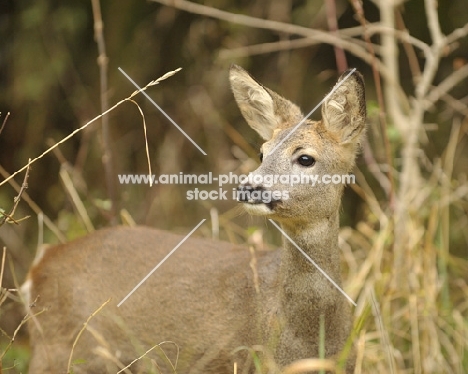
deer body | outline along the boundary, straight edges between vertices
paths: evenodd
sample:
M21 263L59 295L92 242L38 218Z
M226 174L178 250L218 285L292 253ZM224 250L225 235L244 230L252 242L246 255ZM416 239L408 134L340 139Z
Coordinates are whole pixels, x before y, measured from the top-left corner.
M318 357L320 316L324 316L326 357L338 354L347 339L352 321L347 300L288 240L281 250L255 253L256 265L251 267L252 256L249 249L218 241L189 238L120 308L116 305L183 237L144 227L128 228L121 227L102 230L68 244L49 248L36 259L23 288L30 302L36 300L33 312L48 308L29 322L32 355L30 374L64 373L76 338L85 321L110 297L112 301L91 319L73 349L73 358L85 361L72 367L74 373L113 373L159 343L146 357L153 358L162 372L172 372L170 361L178 373L232 374L234 360L238 363L240 373L254 373L252 360L244 347L263 346L281 368L297 359ZM324 102L321 122L307 121L289 136L291 130L303 117L296 106L255 81L241 68L233 66L230 73L231 87L245 120L267 141L262 145L263 163L251 176L315 174L343 174L351 170L365 124L365 105L362 79L355 72ZM249 213L263 215L279 222L287 235L315 261L336 283L340 284L340 265L338 244L339 210L343 185L323 184L315 186L254 183L244 182L238 192L247 192L239 198ZM255 193L287 190L289 197L266 199ZM130 366L131 373L146 372L142 360ZM348 371L352 372L353 363L349 362Z

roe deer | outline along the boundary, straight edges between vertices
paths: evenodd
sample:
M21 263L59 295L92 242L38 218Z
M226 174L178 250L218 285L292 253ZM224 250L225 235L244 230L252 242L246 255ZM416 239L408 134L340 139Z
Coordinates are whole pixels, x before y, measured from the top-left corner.
M252 355L246 347L263 346L265 366L270 374L277 371L266 357L272 357L280 368L298 359L318 357L320 316L324 315L325 355L331 358L339 353L348 337L352 322L348 300L288 240L284 240L284 249L257 252L255 270L250 265L252 258L249 249L218 241L190 238L119 308L116 304L183 238L170 233L143 227L118 227L101 230L67 244L46 248L35 260L23 289L29 303L34 302L33 314L44 310L28 322L32 352L30 374L65 373L71 356L74 363L72 373L115 373L154 346L148 357L134 363L126 372L154 372L220 374L233 373L233 362L238 364L238 373L254 373ZM230 80L235 99L249 125L266 141L262 147L263 163L250 176L285 175L343 175L351 170L364 132L366 112L363 81L360 73L343 74L333 92L322 104L322 121L305 120L292 134L292 130L304 117L297 106L257 82L241 67L231 66ZM243 182L239 188L239 198L248 212L277 220L286 234L316 262L337 284L341 284L338 238L340 202L343 184L280 184L277 177L272 183ZM110 302L90 319L80 337L76 339L86 320L110 297ZM353 372L354 360L348 360L347 373ZM266 198L264 192L281 191Z

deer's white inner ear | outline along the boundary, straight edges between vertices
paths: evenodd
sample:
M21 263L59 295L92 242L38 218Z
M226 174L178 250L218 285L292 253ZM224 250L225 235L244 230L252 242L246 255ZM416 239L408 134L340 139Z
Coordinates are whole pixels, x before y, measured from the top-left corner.
M341 86L323 103L322 110L322 119L327 129L337 134L342 132L347 125L349 121L348 109L348 104L346 94L346 89Z
M263 86L258 83L244 70L238 67L231 68L230 77L231 86L236 101L243 115L250 127L254 129L263 139L267 140L271 139L274 129L278 127L279 123L278 118L275 114L274 104L273 99Z
M325 126L328 130L336 135L340 142L344 143L355 142L356 138L362 133L365 126L365 120L366 116L365 103L364 88L362 79L354 73L350 77L337 88L324 103L322 107L322 119Z

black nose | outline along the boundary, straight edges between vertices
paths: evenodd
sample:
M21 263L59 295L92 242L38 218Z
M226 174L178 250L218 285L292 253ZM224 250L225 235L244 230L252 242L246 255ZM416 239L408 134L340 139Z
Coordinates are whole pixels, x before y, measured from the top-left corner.
M237 189L237 202L244 202L254 204L260 204L264 202L262 198L263 194L262 192L265 191L265 188L261 186L254 186L249 183L240 185Z

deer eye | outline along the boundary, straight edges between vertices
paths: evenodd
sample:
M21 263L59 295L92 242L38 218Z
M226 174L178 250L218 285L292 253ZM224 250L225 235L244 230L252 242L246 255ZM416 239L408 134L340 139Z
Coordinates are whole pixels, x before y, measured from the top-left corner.
M297 160L300 165L307 167L313 166L315 163L315 159L312 157L308 155L300 155Z
M260 162L264 161L263 160L263 152L260 152L258 155Z

